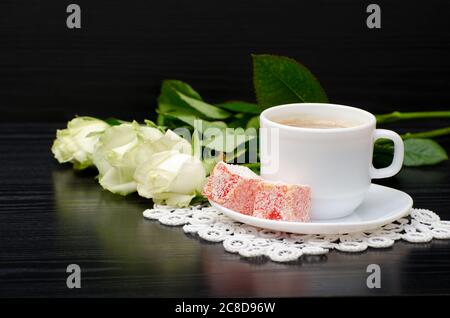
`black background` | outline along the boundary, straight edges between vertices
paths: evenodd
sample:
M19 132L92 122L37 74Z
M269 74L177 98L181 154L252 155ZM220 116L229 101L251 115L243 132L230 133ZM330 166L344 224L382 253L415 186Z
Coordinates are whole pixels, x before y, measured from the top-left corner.
M66 28L66 6L73 1L4 1L0 3L0 121L55 121L68 120L76 114L106 117L113 116L126 119L152 117L161 81L167 78L174 78L186 81L201 93L207 101L216 102L231 99L254 100L250 53L270 53L290 56L304 63L320 79L332 102L357 106L376 112L399 110L423 110L448 108L450 104L449 88L450 62L449 4L448 0L412 1L377 1L382 10L382 28L369 30L366 25L366 8L370 1L341 0L217 1L204 0L124 1L75 1L81 6L82 29L70 29Z
M449 109L450 41L450 1L444 0L376 1L382 8L382 30L369 30L365 25L367 1L346 0L212 1L201 0L127 1L76 1L82 8L82 30L71 30L66 27L66 7L71 1L2 1L0 5L0 174L0 297L131 297L159 296L172 297L250 297L448 295L450 290L450 242L436 239L427 244L414 244L401 241L385 250L370 249L360 254L332 252L322 257L305 257L293 264L279 264L265 260L251 261L225 252L220 244L210 244L184 234L181 230L145 220L141 211L152 206L151 202L134 194L123 197L102 190L95 178L96 171L74 172L69 165L58 165L49 150L57 130L76 114L139 120L153 115L161 81L167 77L187 81L210 102L233 99L254 100L250 53L271 53L290 56L304 63L319 79L333 102L361 107L376 113L398 110L430 110ZM432 209L444 219L450 219L450 165L447 161L434 167L405 168L395 177L375 182L405 191L413 197L415 207ZM448 119L399 123L385 126L400 133L428 130L449 125ZM73 290L66 287L66 267L74 262L82 268L82 289ZM382 289L367 289L366 266L375 263L382 268ZM450 149L450 136L437 138L446 149Z

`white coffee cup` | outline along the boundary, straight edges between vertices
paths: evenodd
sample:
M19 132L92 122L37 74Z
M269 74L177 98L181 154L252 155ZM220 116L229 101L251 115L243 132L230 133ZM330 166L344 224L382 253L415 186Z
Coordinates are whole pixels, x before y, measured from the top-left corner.
M371 183L371 179L386 178L397 174L402 167L404 152L404 146L401 137L393 131L381 129L376 129L376 120L374 115L361 109L342 105L311 103L300 103L276 106L265 110L260 114L260 141L261 175L264 179L289 183L310 185L312 195L312 205L311 218L316 220L338 218L351 214L362 202ZM394 144L394 155L392 164L388 167L379 169L374 168L372 164L373 149L374 141L380 138L386 138L392 140ZM284 119L308 117L346 123L350 127L340 128L308 128L284 125L277 122Z

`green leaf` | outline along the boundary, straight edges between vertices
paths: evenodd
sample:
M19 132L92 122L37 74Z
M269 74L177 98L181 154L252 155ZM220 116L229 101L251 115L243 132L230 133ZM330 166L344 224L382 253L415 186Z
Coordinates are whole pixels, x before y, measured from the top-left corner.
M227 153L231 152L243 143L250 141L256 138L257 136L253 134L247 133L243 128L237 129L233 129L229 128L221 131L216 135L204 136L203 145L206 147L219 151Z
M256 163L251 163L243 164L243 166L245 166L252 170L254 172L258 174L260 173L260 163L258 162Z
M198 111L204 115L209 119L224 119L229 118L231 114L227 111L218 107L209 104L197 99L193 98L190 97L180 92L177 92L178 95L182 101L183 101L189 106Z
M236 149L229 153L226 153L225 156L225 161L228 163L235 163L235 161L246 153L247 149L245 147L241 147L237 149ZM241 163L239 162L238 162L236 163Z
M184 82L177 80L164 80L162 83L162 90L164 90L164 88L169 88L173 90L175 90L184 94L185 95L198 100L202 100L202 98L199 93L194 90L190 85Z
M433 140L429 139L416 139L412 138L404 141L405 151L404 166L414 166L433 165L448 159L447 153L438 143Z
M259 116L254 116L256 117L252 117L248 122L246 126L246 128L254 128L258 130L260 126Z
M403 166L418 166L433 165L448 159L446 151L436 142L430 139L422 139L413 138L404 140L405 150ZM374 150L374 163L375 167L380 168L388 166L391 164L394 150L393 142L389 140L381 139L375 143Z
M217 104L218 107L226 109L233 112L243 113L256 114L260 114L262 110L257 104L240 101L229 101L223 103Z
M213 157L205 158L203 159L202 163L207 175L209 175L217 163L223 159L223 155L221 152L220 154Z
M144 124L145 122L146 126L154 128L159 128L159 126L157 125L152 121L148 119L144 119Z
M106 118L108 119L104 120L108 125L113 126L119 125L123 123L125 123L125 121L115 118L111 117L112 118Z
M187 84L183 82L176 80L164 80L161 87L161 92L158 98L158 110L163 113L167 112L178 111L182 111L194 115L198 117L203 117L202 113L191 107L184 101L180 97L178 93L184 94L184 95L197 100L201 100L200 95ZM158 120L158 125L160 122Z
M380 139L374 144L373 163L375 168L383 168L388 166L392 163L393 155L393 145L391 140L390 143L386 144L380 143Z
M208 202L208 199L205 197L200 193L196 193L196 196L191 200L190 205L193 206L206 203Z
M161 113L166 117L170 117L181 121L197 129L202 133L209 128L214 128L223 129L227 128L227 124L222 121L209 121L203 120L191 114L181 111L172 111L174 112Z
M155 128L159 130L164 133L166 128L167 128L167 127L160 125L155 124L154 122L148 119L144 119L144 124L145 122L146 126L153 128Z
M166 125L166 119L164 115L160 114L158 114L157 119L157 125L162 126Z
M258 105L264 109L276 105L300 102L301 103L309 102L326 103L328 99L324 90L318 81L314 76L306 67L292 59L283 56L267 55L252 55L253 59L254 85Z
M250 116L252 115L242 113L238 113L233 116L233 118L228 119L227 122L228 127L233 128L239 128L246 127L247 123L250 119L251 118Z

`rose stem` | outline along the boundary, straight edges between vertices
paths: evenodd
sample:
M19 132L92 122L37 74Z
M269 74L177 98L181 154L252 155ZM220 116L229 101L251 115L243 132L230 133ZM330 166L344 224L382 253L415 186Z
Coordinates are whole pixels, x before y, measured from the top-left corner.
M425 132L411 133L410 132L400 135L404 140L414 138L431 138L438 137L450 134L450 127L444 127L446 128L442 128ZM389 139L380 139L375 143L380 146L381 146L391 142Z
M444 127L446 128L442 128L424 132L412 133L408 133L410 132L401 135L402 139L419 138L430 138L442 136L450 134L450 127Z
M450 111L441 111L419 112L400 112L396 111L391 113L385 114L375 115L377 120L378 124L395 122L395 121L415 119L434 118L450 118Z

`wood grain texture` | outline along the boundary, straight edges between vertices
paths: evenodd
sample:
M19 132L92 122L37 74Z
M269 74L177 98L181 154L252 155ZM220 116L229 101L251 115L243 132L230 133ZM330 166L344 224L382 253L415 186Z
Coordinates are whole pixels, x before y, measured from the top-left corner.
M26 123L0 125L0 228L0 297L28 297L137 297L164 296L168 297L219 296L353 296L398 295L433 295L450 293L450 242L435 240L428 244L414 244L399 242L387 250L370 249L361 254L347 254L334 251L322 257L304 257L296 264L279 264L265 261L256 263L225 252L220 244L205 243L183 233L181 229L168 227L143 219L142 211L151 206L151 202L135 195L123 197L103 191L94 178L95 171L77 173L67 166L58 165L49 151L56 130L65 124L48 124ZM416 207L428 208L437 212L445 219L450 219L450 181L449 162L434 167L417 169L403 169L399 175L381 183L406 191L413 197ZM366 266L373 263L380 264L382 272L382 289L372 291L366 287ZM73 263L82 267L82 289L69 291L66 286L66 266ZM399 131L428 128L424 125L413 124L388 126ZM441 142L449 149L450 138L442 138Z

